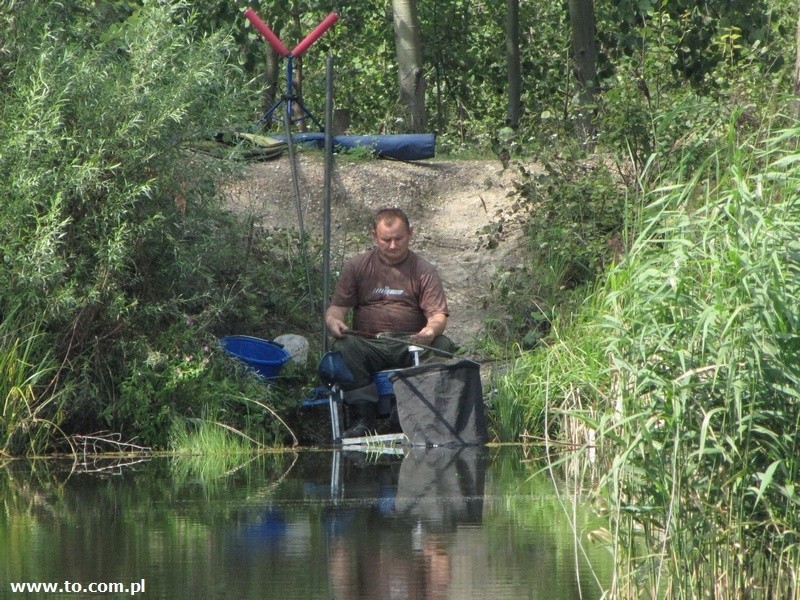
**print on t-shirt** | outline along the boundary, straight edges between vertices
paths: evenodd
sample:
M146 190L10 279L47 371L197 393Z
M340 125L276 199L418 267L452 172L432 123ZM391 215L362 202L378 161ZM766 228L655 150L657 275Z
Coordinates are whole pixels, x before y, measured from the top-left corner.
M399 289L393 289L387 286L379 287L374 289L372 293L373 295L384 296L402 296L405 290Z

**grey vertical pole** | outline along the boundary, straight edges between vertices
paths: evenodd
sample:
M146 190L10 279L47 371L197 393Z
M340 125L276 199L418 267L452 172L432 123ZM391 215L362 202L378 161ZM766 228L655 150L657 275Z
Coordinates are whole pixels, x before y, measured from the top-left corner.
M297 158L291 130L291 103L287 101L285 109L284 120L285 133L287 140L287 149L289 157L292 177L292 181L300 236L300 241L302 261L306 275L308 299L313 303L313 294L311 276L307 252L307 242L304 225L297 162Z
M333 58L329 55L326 66L326 98L325 121L324 154L323 221L323 263L322 268L323 272L322 301L322 332L323 352L328 352L328 332L325 322L325 315L329 301L330 258L331 206L331 187L333 160Z

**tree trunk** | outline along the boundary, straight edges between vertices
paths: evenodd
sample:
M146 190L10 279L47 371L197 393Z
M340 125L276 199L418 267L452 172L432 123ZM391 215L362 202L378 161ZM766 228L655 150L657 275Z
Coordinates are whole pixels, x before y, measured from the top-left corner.
M420 27L417 9L416 0L392 0L397 61L399 80L399 100L406 113L407 121L405 129L410 132L422 132L426 129L427 119L425 104L425 81L423 72Z
M507 0L507 18L506 37L508 84L508 102L507 125L515 129L518 127L521 115L521 92L522 86L519 39L519 0Z
M796 33L796 52L795 71L794 92L797 97L795 100L796 112L800 115L800 15L798 18Z
M303 63L302 56L293 58L292 81L293 94L296 98L292 105L292 117L297 123L299 131L303 132L307 131L307 126L303 109L303 95L302 91L303 85ZM302 31L302 26L297 2L292 6L291 13L291 18L293 25L295 31Z
M597 57L595 41L595 21L593 0L569 0L569 10L572 34L572 41L574 68L574 73L579 86L580 114L578 120L578 134L584 143L588 142L593 134L592 116L597 86Z
M279 81L279 58L277 53L271 46L267 45L267 49L265 53L264 78L266 83L262 99L264 112L270 109L276 101L278 97Z

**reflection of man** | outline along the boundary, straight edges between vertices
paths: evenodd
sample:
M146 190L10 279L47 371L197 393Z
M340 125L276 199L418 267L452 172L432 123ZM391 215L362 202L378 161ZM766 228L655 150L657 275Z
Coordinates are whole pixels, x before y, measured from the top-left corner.
M379 370L412 366L413 359L408 350L409 343L425 346L421 359L428 360L434 356L434 349L450 355L455 347L443 333L448 319L448 307L441 280L435 268L427 261L409 249L413 233L407 215L398 208L387 208L376 212L372 229L374 248L350 259L345 264L325 317L326 325L335 340L334 349L340 351L346 364L355 377L353 383L343 386L347 403L353 407L357 419L354 425L344 433L345 437L362 436L375 426L377 391L370 376ZM351 308L353 312L353 331L344 323Z
M418 543L422 548L408 547L410 541L403 534L388 528L382 528L371 538L361 535L343 536L332 539L328 559L328 569L331 580L331 597L346 600L362 598L373 600L387 600L398 597L399 590L402 590L402 597L411 600L438 600L448 598L452 580L451 553L452 540L443 536L421 532L422 539L412 541L415 547Z

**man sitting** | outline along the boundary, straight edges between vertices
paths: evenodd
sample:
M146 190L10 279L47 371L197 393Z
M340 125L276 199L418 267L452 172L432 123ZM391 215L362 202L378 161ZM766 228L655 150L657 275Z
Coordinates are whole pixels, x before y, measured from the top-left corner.
M378 394L371 375L381 370L413 366L413 358L408 351L409 343L423 347L420 359L426 361L436 357L436 350L445 356L452 356L454 345L443 333L447 324L448 308L442 283L437 271L429 262L409 249L413 231L405 212L397 208L385 208L376 212L372 226L374 248L350 259L345 263L325 317L326 326L335 340L333 349L339 351L355 380L344 386L345 400L357 417L354 425L344 432L344 437L361 437L374 428L377 412ZM353 331L345 323L348 312L353 309Z

